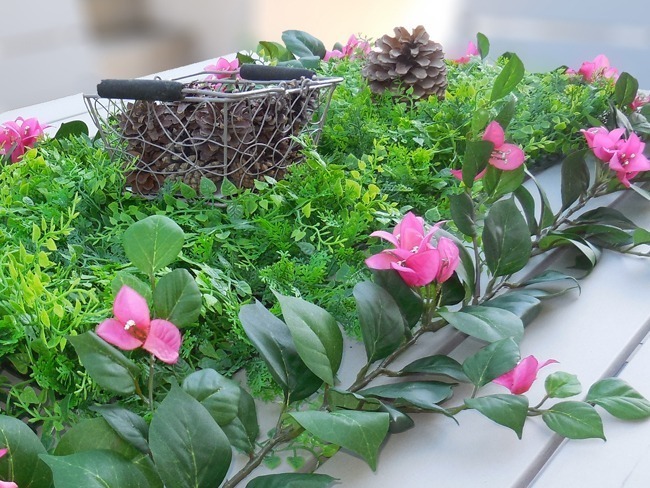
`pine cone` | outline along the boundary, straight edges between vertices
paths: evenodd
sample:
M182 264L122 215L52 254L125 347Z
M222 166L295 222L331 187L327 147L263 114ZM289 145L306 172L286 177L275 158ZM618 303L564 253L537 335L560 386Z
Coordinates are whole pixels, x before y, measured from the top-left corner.
M394 29L395 37L385 35L376 41L375 48L369 53L367 62L362 71L363 75L368 79L371 90L375 93L381 94L386 90L396 93L413 87L413 97L418 98L430 95L435 95L440 99L444 98L447 85L447 73L442 46L438 43L431 41L428 34L423 26L417 26L410 35L405 27L398 27Z

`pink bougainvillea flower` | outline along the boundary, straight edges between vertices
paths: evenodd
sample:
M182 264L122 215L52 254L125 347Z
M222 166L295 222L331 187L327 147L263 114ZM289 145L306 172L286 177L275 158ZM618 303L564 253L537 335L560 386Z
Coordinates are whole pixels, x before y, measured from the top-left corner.
M370 51L371 47L368 41L357 38L353 33L349 38L346 44L339 49L327 50L323 60L328 61L332 59L339 59L346 58L353 59L367 55Z
M0 488L18 488L18 486L15 482L11 482L5 481L0 480ZM7 448L4 448L0 449L0 458L7 454L8 450Z
M453 250L451 246L456 247L452 240L440 238L438 245L440 248L442 240L442 249L437 248L431 244L430 240L442 223L435 224L425 235L424 221L409 211L400 223L396 225L392 233L381 231L372 232L371 236L381 238L392 244L395 248L385 250L366 259L366 264L373 269L393 269L397 271L408 286L417 287L425 286L436 280L441 282L449 278L456 268L457 264L458 249Z
M632 111L636 111L640 109L642 107L650 103L650 94L638 93L634 100L633 101L630 105L630 107Z
M470 61L472 57L481 55L478 49L474 42L470 41L468 44L466 51L464 55L458 58L453 60L455 62L459 64L466 64Z
M508 388L512 394L518 395L527 392L531 387L537 377L538 371L542 368L552 363L559 362L551 358L540 365L538 361L535 357L531 355L521 360L512 370L493 380L493 382Z
M6 122L0 126L0 155L6 155L11 151L11 160L14 164L21 158L28 148L33 147L37 141L43 134L44 130L47 126L42 126L36 118L23 119L22 117L18 117L15 121L10 121Z
M231 61L222 57L217 60L215 64L209 65L204 67L204 71L211 73L206 77L206 80L217 80L227 78L231 76L233 72L239 70L239 60L236 58Z
M326 50L326 53L323 59L324 61L328 61L332 59L341 59L344 57L344 53L340 50L336 49L332 50Z
M624 134L624 129L620 128L609 131L604 127L593 127L586 130L582 129L581 131L585 138L589 147L600 160L607 162L611 159L612 155L611 149L614 149L618 142Z
M643 153L646 144L642 142L635 133L631 133L627 140L623 139L619 141L613 149L607 150L612 154L609 163L609 168L616 172L616 176L623 185L630 188L630 180L637 176L639 172L650 171L650 162Z
M162 319L150 320L150 312L145 298L129 287L124 284L116 296L113 307L115 317L106 320L99 324L96 330L97 335L111 344L123 350L131 350L141 347L165 363L172 364L177 362L181 343L181 334L177 327L170 322Z
M567 69L566 74L577 74L582 76L589 84L599 78L610 78L616 80L618 77L618 72L616 68L611 67L608 59L605 55L601 54L596 56L593 61L584 61L577 72L572 69Z

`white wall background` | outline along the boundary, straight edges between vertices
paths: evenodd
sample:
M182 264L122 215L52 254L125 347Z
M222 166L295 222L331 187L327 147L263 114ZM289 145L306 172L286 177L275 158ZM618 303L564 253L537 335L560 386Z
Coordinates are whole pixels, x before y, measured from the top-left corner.
M505 51L516 51L530 71L547 70L562 65L575 67L601 53L609 57L612 65L637 77L642 87L650 88L650 33L646 1L628 0L624 3L601 0L582 1L470 0L88 0L4 0L3 5L3 26L0 30L0 112L81 92L93 92L96 83L103 78L140 76L255 46L258 40L280 40L282 30L298 29L310 32L331 47L335 41L344 41L353 33L377 38L399 25L411 28L423 23L434 40L442 43L449 58L459 56L478 30L491 40L493 57Z

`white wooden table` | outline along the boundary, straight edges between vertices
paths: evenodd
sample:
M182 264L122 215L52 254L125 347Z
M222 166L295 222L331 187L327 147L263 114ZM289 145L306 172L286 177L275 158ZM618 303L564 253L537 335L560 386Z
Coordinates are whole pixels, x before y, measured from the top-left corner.
M497 425L471 409L458 415L460 426L444 416L422 414L415 417L416 427L404 433L390 437L381 452L377 472L372 472L363 460L342 451L318 470L341 479L342 485L356 488L385 487L424 488L500 488L515 487L556 488L570 487L609 488L617 487L638 488L650 486L650 422L621 422L603 412L607 440L564 441L548 429L540 419L527 422L522 441L509 429ZM521 345L522 357L532 354L541 360L553 358L560 362L541 370L539 379L528 394L533 405L543 396L543 377L554 371L564 371L578 375L585 392L591 384L604 377L619 376L627 380L646 397L650 398L650 341L642 343L650 330L650 260L605 251L596 269L582 283L581 296L574 292L546 302L541 314L527 329ZM64 121L83 119L93 128L80 94L50 102L0 114L0 123L18 116L35 117L51 125L50 133ZM650 229L649 203L630 192L613 204L639 225ZM422 340L411 353L400 360L403 365L418 356L434 354L437 348L457 339L451 330L442 330L436 340ZM343 385L350 382L344 372L355 373L364 359L362 348L358 346L359 354L347 354L341 369ZM558 168L553 168L539 177L548 193L557 200L559 191ZM473 339L464 339L450 354L461 360L481 346ZM199 71L213 60L209 60L159 74L165 79ZM506 393L502 387L491 385L485 390ZM458 391L455 398L462 399L465 392Z

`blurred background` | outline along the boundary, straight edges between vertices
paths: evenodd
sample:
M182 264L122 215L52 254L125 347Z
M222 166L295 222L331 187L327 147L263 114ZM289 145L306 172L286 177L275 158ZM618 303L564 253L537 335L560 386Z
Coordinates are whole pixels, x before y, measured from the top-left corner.
M337 41L344 43L352 33L375 39L401 25L410 29L422 23L433 39L443 44L447 58L459 57L478 31L487 35L491 42L491 59L506 51L517 52L529 71L544 71L564 64L578 69L582 62L603 53L619 71L627 71L639 79L641 88L650 88L650 31L645 0L629 0L620 3L600 0L578 1L464 0L318 0L314 1L276 0L42 0L19 1L4 1L0 37L0 112L82 92L93 93L100 79L137 77L255 47L259 40L280 41L282 30L297 29L306 31L323 41L329 49Z

